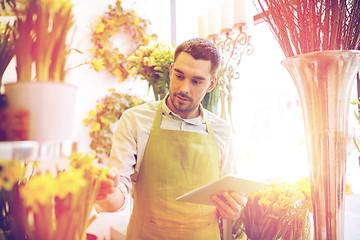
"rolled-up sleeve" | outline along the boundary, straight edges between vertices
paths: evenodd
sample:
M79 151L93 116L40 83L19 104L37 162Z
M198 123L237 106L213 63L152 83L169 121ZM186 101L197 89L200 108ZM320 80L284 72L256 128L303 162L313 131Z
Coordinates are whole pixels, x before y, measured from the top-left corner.
M136 163L136 156L137 152L136 139L137 134L136 133L137 130L134 124L134 117L131 112L125 111L122 115L117 125L113 135L112 142L112 147L108 167L118 175L120 176L120 180L119 189L124 193L125 199L125 203L122 207L126 206L130 196L130 192L132 185L130 176L134 173L134 167Z
M233 136L231 128L226 127L228 128L223 128L223 133L221 137L222 137L223 141L222 147L222 151L220 151L221 166L220 167L220 176L224 176L231 173L235 173L235 156L234 147Z

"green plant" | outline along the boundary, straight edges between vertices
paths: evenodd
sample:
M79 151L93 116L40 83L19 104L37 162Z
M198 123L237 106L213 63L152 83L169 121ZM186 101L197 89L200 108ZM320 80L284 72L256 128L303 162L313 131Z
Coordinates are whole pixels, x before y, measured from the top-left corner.
M281 47L286 57L290 57L295 55L317 51L357 49L360 44L360 2L357 0L319 0L315 1L309 0L253 0L259 7L259 9Z
M8 23L6 24L0 24L0 89L2 85L2 78L5 71L7 67L14 55L14 47L13 30L14 32L13 26Z
M73 24L72 5L69 0L50 0L46 1L38 0L30 0L17 5L14 9L17 19L15 25L15 53L17 61L17 77L19 82L27 82L32 81L32 64L35 63L36 69L36 81L64 81L66 73L65 66L66 60L69 53L69 49L66 43L68 33Z
M201 103L204 108L216 114L218 113L218 102L220 97L219 90L219 82L217 81L215 86L211 92L205 94L205 95Z
M360 111L359 107L360 103L360 97L358 100L352 101L351 102L352 105L357 105L358 107L357 111L354 111L354 114L357 121L360 126ZM360 148L354 136L353 141L355 146L360 153Z
M110 94L101 99L97 100L97 104L95 109L93 109L89 112L88 117L83 120L84 125L90 127L89 135L91 139L90 147L95 153L99 162L103 162L110 156L110 152L112 144L113 127L120 117L123 112L127 109L138 105L143 103L143 101L136 97L125 94L116 93L114 89L109 89Z
M132 53L128 59L128 63L127 68L132 75L140 76L144 80L148 81L149 85L149 88L152 87L154 92L155 98L156 100L160 100L165 96L168 91L170 79L169 74L169 68L173 61L175 48L171 42L171 44L164 42L152 42L147 45L139 47L139 49Z
M93 64L93 68L98 71L105 67L106 70L115 76L120 78L120 82L126 79L128 75L125 65L127 56L125 54L121 53L119 48L114 46L112 39L113 34L125 32L130 33L133 39L134 44L138 47L148 44L152 40L156 39L157 35L148 33L148 27L150 23L148 20L143 19L138 16L136 11L132 10L125 10L122 6L122 0L116 0L115 6L111 5L108 6L108 11L102 16L98 18L92 32L91 39L95 46L91 49L91 53L94 54Z
M4 12L6 12L6 9L8 5L10 8L15 6L15 0L1 0L0 3L1 7Z

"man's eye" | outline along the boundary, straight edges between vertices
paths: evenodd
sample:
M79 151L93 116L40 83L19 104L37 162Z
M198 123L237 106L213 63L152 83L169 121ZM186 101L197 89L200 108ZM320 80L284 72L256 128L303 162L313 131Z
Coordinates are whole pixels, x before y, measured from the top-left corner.
M192 83L196 85L200 84L200 81L196 80L191 81L194 82Z
M183 79L183 76L181 75L177 75L175 76L179 79Z

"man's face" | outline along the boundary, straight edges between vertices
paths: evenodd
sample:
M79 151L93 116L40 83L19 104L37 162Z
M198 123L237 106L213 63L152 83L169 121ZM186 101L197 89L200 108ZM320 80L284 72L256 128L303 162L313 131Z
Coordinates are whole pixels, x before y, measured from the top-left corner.
M175 113L186 119L197 117L199 113L199 105L205 94L211 91L215 85L217 79L210 74L211 67L211 63L209 60L195 59L189 54L182 51L177 57L176 61L170 66L170 76L169 97L167 101L169 108Z

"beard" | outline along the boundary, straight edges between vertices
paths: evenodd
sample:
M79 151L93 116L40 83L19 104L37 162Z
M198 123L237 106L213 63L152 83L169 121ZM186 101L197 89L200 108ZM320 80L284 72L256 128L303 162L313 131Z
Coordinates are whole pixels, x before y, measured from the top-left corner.
M190 112L194 110L199 106L195 104L194 103L194 99L185 94L181 93L172 93L171 91L169 98L170 96L170 100L174 108L179 112L185 113L186 112Z

